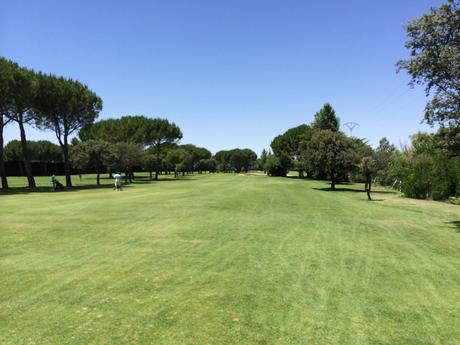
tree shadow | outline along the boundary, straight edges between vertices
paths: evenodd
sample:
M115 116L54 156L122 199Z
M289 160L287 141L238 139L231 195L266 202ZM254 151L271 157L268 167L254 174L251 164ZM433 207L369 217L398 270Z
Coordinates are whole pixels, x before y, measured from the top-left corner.
M16 195L20 194L43 193L59 193L76 192L85 190L104 189L112 189L114 185L110 184L105 184L101 185L84 185L80 186L66 187L62 190L54 191L51 186L43 187L36 187L35 189L31 189L27 187L11 187L6 191L0 191L0 196ZM129 185L123 185L123 189L132 187Z
M316 187L312 187L312 189L320 191L333 192L343 192L362 193L366 193L366 191L362 189L350 188L337 187L334 189L329 188L331 187L326 187L320 188ZM371 194L394 194L397 192L395 191L389 191L373 190L372 189Z
M450 225L450 226L454 228L457 233L460 233L460 221L451 221L446 223Z
M157 180L148 178L140 177L141 178L135 177L135 178L132 183L135 184L146 184L155 183L160 182L158 183L165 182L184 181L195 180L195 178L185 176L185 177L180 176L182 177L174 178L175 177L160 178Z

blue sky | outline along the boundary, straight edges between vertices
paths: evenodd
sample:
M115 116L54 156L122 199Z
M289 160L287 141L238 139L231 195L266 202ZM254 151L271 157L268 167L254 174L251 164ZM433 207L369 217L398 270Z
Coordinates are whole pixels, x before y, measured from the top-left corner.
M260 1L256 0L172 1L26 1L3 1L0 16L0 54L30 68L78 79L91 87L105 102L99 119L134 114L168 118L179 125L184 134L183 142L206 147L213 151L238 147L252 148L258 153L269 145L273 137L296 125L311 122L315 113L327 101L333 105L342 123L352 121L360 124L353 134L368 139L373 146L385 135L394 143L407 142L410 134L420 130L431 130L428 126L420 124L426 99L423 88L410 89L407 85L409 78L405 73L396 74L395 64L398 59L406 57L404 24L442 2L433 0L345 1ZM28 139L54 139L53 134L28 128ZM6 141L20 137L15 125L6 128Z

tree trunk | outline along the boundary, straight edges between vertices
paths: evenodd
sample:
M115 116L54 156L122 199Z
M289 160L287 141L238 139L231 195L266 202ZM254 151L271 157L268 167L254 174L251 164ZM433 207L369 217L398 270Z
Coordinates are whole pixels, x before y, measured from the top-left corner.
M161 144L157 143L156 154L156 163L155 180L158 180L158 177L160 169L160 145Z
M4 126L3 119L3 115L0 115L0 173L2 186L2 190L6 191L8 188L8 184L5 167L4 160L4 151L3 146L4 148L3 130Z
M96 183L98 187L100 184L100 174L99 167L97 167L96 170L96 175L97 173L96 180L97 180Z
M335 172L331 172L331 189L334 190L335 190L336 179Z
M366 179L366 190L367 196L369 201L372 201L371 194L370 195L371 189L371 185L372 181L371 176L367 176Z
M153 178L152 170L149 171L150 179L151 181Z
M36 188L34 177L33 177L31 164L29 158L27 146L26 136L24 127L24 123L22 121L18 121L18 123L20 130L21 143L25 168L28 181L28 187L32 189Z
M72 187L71 175L71 171L69 155L68 142L67 135L64 135L64 142L62 148L63 149L64 163L66 182L66 187Z
M18 176L25 176L24 171L23 165L23 161L16 161L18 162L19 172L20 175Z
M128 170L125 170L125 183L128 184L129 174Z

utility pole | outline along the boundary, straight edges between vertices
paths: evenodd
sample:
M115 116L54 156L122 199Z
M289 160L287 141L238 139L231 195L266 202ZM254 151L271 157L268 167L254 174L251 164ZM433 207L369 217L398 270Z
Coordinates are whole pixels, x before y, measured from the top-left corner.
M348 123L344 123L344 126L348 128L350 135L350 137L352 137L352 133L354 128L356 128L360 126L358 123L354 122L346 122Z

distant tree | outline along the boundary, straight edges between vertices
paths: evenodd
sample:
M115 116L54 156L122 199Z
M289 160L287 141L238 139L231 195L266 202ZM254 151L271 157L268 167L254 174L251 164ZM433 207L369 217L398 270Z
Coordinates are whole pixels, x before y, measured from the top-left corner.
M174 175L176 179L178 177L178 173L181 172L184 174L191 159L191 157L190 153L186 150L182 148L177 148L175 149L169 150L165 158L166 163L170 166L171 166L174 171Z
M315 130L330 130L335 132L339 131L340 125L340 120L336 115L335 111L329 103L325 103L323 107L320 111L315 114L314 120L311 127Z
M111 152L110 149L110 144L104 141L100 140L87 140L89 141L80 142L78 145L72 146L70 153L71 161L74 166L80 169L93 169L96 173L96 184L100 186L100 174L102 169L108 160Z
M231 151L225 150L220 150L222 151L218 151L214 156L215 161L216 159L217 164L217 168L219 172L228 172L232 171L231 160L230 162L231 155Z
M150 120L147 129L146 140L153 149L155 153L156 159L156 163L155 180L157 180L160 171L161 161L161 154L164 147L171 144L176 143L182 138L182 133L179 127L173 123L171 123L166 119L155 118Z
M301 146L301 142L310 140L312 133L312 128L305 124L292 128L288 129L285 133L274 138L270 145L273 151L274 155L281 157L287 157L289 160L289 168L295 168L299 172L299 176L302 177L304 176L304 170L305 166L300 158ZM283 158L282 160L284 161L287 159Z
M155 169L157 161L155 155L150 153L147 151L145 151L142 158L142 164L147 171L149 172L150 180L154 179L153 178L153 174L152 174Z
M4 156L7 162L8 161L14 161L18 163L18 167L20 175L20 176L24 176L25 175L24 171L23 162L24 161L23 156L22 146L20 141L18 140L12 140L7 143L4 148Z
M247 172L250 168L256 164L257 158L257 154L253 151L249 149L233 149L230 153L230 161L233 168L235 172L239 173L242 171Z
M289 163L290 165L289 158L285 155L278 156L272 155L268 155L265 162L264 169L270 177L271 176L276 176L285 177L287 174L289 170Z
M31 160L34 160L42 162L62 162L62 153L59 146L47 140L40 140L38 141L28 141L31 145L31 151L30 149L31 156Z
M48 75L40 74L38 78L39 82L38 92L35 104L36 119L36 123L39 128L44 129L53 130L62 149L65 167L66 183L67 187L72 187L70 166L69 143L69 136L81 128L92 124L98 115L102 108L102 100L92 91L87 86L76 81L62 78L58 78L52 75Z
M31 123L34 119L33 107L36 99L37 87L37 82L35 73L24 68L19 67L18 65L6 59L2 59L0 64L4 64L6 69L10 70L12 75L8 78L9 106L5 109L7 110L3 115L10 121L17 123L20 131L20 136L23 160L29 187L32 189L36 187L35 180L32 173L28 149L25 129L25 125Z
M329 130L319 130L314 133L307 146L307 151L305 155L308 159L309 165L314 169L325 169L331 181L331 189L334 190L339 177L344 175L356 166L357 160L357 156L354 150L354 144L352 140L340 132Z
M46 140L41 140L37 141L28 141L28 145L29 157L31 161L42 162L62 162L62 153L58 145ZM5 147L5 156L8 161L16 161L23 160L23 154L21 144L21 142L17 140L11 140Z
M405 69L410 75L412 79L409 85L424 84L427 96L433 94L425 109L425 121L429 124L439 123L443 124L460 125L460 0L449 0L438 8L432 8L430 12L409 23L406 28L408 39L405 45L410 51L410 59L398 61L398 70Z
M265 173L265 165L268 155L268 153L266 149L263 149L259 158L258 165L260 170L263 170Z
M187 171L191 172L194 171L203 171L202 167L205 167L202 165L200 165L200 161L203 161L211 158L212 155L210 151L205 148L194 146L196 145L189 144L185 144L187 145L180 145L179 147L186 150L189 154L190 155L190 159L187 167Z
M214 159L210 158L206 159L201 159L197 162L195 166L195 170L199 172L199 173L208 171L212 173L216 171L217 163Z
M134 143L119 142L121 143L111 144L110 147L110 152L106 160L107 167L113 171L125 172L125 183L132 182L133 176L133 169L138 166L142 165L142 161L144 153L141 145Z

